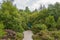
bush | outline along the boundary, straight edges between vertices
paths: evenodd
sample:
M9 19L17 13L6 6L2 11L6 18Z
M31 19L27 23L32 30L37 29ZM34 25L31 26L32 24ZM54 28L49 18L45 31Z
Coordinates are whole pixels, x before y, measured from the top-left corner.
M6 33L2 30L0 30L0 38L2 38L5 34Z
M33 35L33 40L54 40L54 37L50 36L49 32L45 30L43 30L38 33Z
M4 26L2 22L0 22L0 38L4 36L5 34L4 30Z
M32 25L32 29L33 33L37 33L41 31L39 30L46 30L47 28L48 27L44 24L37 24L33 26Z
M52 35L50 36L53 36L55 40L58 39L56 40L60 40L60 31L55 31L51 32Z
M16 37L17 40L22 40L23 38L23 33L21 33L17 32Z

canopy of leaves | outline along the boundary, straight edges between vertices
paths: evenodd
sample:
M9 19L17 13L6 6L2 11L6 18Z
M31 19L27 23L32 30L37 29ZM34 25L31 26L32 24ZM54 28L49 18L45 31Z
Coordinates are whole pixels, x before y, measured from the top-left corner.
M51 36L52 32L50 34L50 30L51 31L55 32L53 31L57 32L56 31L58 32L60 29L60 3L56 3L53 5L51 4L47 7L49 8L42 7L42 9L40 10L36 10L32 12L30 11L28 7L27 6L25 10L20 10L22 9L18 10L16 6L14 6L10 0L5 0L7 1L3 1L3 2L0 7L1 7L0 10L0 35L1 37L4 33L5 35L4 31L5 29L9 29L15 31L16 32L20 32L16 34L20 35L17 37L21 37L21 35L23 36L24 35L20 34L21 33L25 30L28 30L29 29L33 31L33 33L37 34L42 32L43 33L48 33L46 34L41 37L42 36L36 36L40 39L43 40L55 40L54 35L56 35L59 37L57 38L59 40L58 38L59 38L60 38L60 36L57 35L59 35L60 35L60 34L60 33L57 33ZM49 32L43 31L41 30L46 30ZM36 40L38 40L37 38ZM42 35L42 34L41 33L41 35ZM48 35L47 36L47 34L48 34ZM47 39L45 39L45 38L46 38Z

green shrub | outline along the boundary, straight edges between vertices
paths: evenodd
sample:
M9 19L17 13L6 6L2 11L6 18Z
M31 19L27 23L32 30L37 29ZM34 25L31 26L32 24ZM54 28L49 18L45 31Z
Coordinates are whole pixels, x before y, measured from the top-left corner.
M50 36L49 32L45 30L43 30L38 33L33 35L33 40L54 40L54 37Z
M17 32L16 37L17 40L22 40L23 38L23 33L21 33Z
M5 34L6 33L2 30L0 30L0 38L2 38Z
M50 35L54 37L54 39L60 40L60 31L54 31L50 33L53 35Z
M39 30L47 30L47 26L44 24L34 24L36 25L32 26L32 29L33 33L37 33L41 31Z
M2 22L0 22L0 38L4 36L5 34L4 30L4 26Z

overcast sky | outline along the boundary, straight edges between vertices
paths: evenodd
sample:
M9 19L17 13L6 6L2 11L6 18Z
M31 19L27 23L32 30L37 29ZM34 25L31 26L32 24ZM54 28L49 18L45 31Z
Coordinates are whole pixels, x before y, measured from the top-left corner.
M31 9L30 10L38 9L40 6L40 4L43 4L47 6L49 4L53 4L57 2L60 2L60 0L15 0L15 2L14 2L17 6L17 8L21 9L25 9L26 5L27 6ZM1 0L0 1L1 3Z

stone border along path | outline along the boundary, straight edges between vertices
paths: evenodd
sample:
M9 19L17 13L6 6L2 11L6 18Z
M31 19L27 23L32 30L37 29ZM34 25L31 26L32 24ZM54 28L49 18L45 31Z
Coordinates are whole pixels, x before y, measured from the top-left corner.
M24 36L23 40L33 40L32 37L33 34L32 31L28 30L23 32Z

